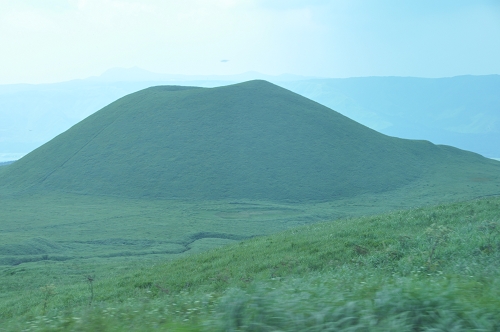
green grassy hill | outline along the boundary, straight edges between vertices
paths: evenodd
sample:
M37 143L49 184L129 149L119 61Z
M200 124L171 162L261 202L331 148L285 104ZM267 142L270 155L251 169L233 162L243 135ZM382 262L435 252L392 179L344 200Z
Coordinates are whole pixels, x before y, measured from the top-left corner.
M281 201L323 201L369 193L387 192L431 176L457 180L458 172L460 182L474 184L477 178L498 182L500 164L475 154L444 146L437 146L425 141L415 141L392 138L373 131L319 104L265 81L252 81L214 89L164 86L145 89L122 98L99 111L7 168L0 178L2 192L42 193L46 191L137 198L141 197L177 199L251 199Z
M43 331L363 331L497 331L500 327L500 226L499 221L500 201L499 197L400 211L368 217L346 219L295 228L275 235L251 239L203 253L164 263L137 262L135 266L110 264L106 269L90 272L85 270L92 262L73 264L47 261L27 266L4 267L0 271L0 319L5 330Z

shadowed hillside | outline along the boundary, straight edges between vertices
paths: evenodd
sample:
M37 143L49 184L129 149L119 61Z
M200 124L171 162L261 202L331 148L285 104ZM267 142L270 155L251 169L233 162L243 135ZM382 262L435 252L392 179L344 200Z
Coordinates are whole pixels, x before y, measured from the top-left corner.
M324 200L392 190L428 176L454 177L452 169L476 168L488 173L499 174L499 163L485 159L478 155L446 146L437 146L425 141L412 141L388 137L361 125L324 106L265 81L252 81L244 83L215 88L204 88L161 86L149 88L126 96L109 105L5 169L1 175L0 184L4 192L41 192L46 190L98 195L194 199L240 198L270 200Z

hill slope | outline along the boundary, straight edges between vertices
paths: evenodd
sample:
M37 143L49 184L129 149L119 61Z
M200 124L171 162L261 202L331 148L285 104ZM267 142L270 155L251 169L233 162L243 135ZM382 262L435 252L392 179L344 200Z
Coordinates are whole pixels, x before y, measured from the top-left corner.
M4 191L42 192L46 190L110 196L203 199L241 198L271 200L324 200L392 190L427 176L442 172L443 177L455 177L449 167L480 169L489 174L500 174L499 163L485 159L478 155L445 146L437 146L425 141L411 141L388 137L365 127L326 107L265 81L252 81L244 83L210 89L202 88L163 86L149 88L124 97L102 109L7 168L0 179L0 185Z
M428 140L436 144L444 144L475 152L487 157L500 158L500 145L496 144L500 140L500 113L498 109L500 102L500 75L484 75L480 76L460 76L448 78L378 77L365 77L338 79L307 79L299 77L261 77L337 111L362 124L388 135L403 138ZM211 77L168 77L131 68L127 70L113 70L95 78L50 84L28 85L0 85L0 161L15 160L40 146L91 114L119 98L138 90L157 85L184 85L210 87L232 84L252 79L251 75Z

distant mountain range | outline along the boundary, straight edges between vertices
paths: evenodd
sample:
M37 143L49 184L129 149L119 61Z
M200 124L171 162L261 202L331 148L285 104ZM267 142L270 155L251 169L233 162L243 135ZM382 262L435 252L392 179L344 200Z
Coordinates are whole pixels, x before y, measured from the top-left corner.
M153 73L138 68L124 69L117 68L108 71L98 77L53 84L30 85L26 84L0 85L0 161L16 159L43 144L93 113L117 99L135 91L155 85L186 85L208 87L226 85L258 78L265 79L318 102L339 112L362 124L388 135L404 138L423 139L436 143L449 145L479 153L486 157L500 158L500 150L500 79L500 75L478 76L465 76L437 79L394 77L371 77L340 79L325 79L290 75L272 76L256 73L222 76L201 76L169 75Z

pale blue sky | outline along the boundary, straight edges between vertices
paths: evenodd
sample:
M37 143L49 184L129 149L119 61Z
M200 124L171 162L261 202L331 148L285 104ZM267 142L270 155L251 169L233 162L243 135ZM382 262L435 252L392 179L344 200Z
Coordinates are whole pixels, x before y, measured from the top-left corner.
M255 70L267 74L293 74L324 77L389 76L443 77L468 74L479 75L500 73L500 0L390 0L384 1L370 0L134 0L0 0L0 84L54 82L97 75L113 67L140 67L154 72L178 74L234 74Z

